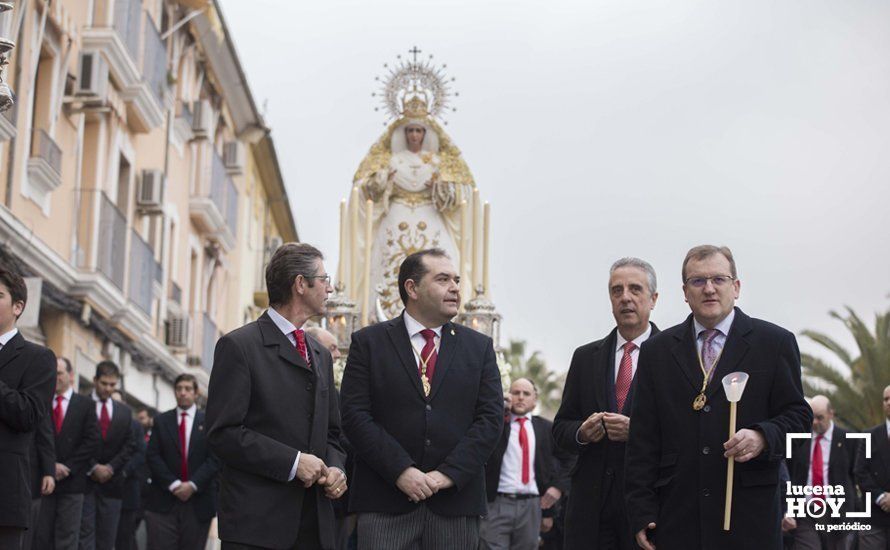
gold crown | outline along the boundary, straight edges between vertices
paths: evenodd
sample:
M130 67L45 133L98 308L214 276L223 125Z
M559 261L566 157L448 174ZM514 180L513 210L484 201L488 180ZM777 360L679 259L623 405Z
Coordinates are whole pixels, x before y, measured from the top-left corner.
M428 107L426 101L420 97L415 95L415 96L405 102L402 115L409 118L426 118L429 114Z

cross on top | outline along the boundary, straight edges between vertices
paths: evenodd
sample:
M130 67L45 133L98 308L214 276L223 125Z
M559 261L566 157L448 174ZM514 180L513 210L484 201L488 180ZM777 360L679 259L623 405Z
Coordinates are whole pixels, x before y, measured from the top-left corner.
M414 46L410 51L409 49L409 53L413 54L413 62L416 63L418 54L423 53L416 47L418 46Z

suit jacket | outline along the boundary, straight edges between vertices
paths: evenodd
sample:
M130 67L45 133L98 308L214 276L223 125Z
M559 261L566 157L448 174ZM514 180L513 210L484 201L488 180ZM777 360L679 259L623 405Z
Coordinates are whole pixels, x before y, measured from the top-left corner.
M182 454L179 439L179 429L176 408L157 416L149 443L147 458L152 480L146 499L146 509L154 512L165 513L169 512L178 500L168 489L171 484L180 478L181 458ZM197 488L197 492L190 498L198 520L202 522L209 522L216 514L218 488L217 477L220 464L209 448L205 426L205 413L197 409L193 423L188 446L188 465L189 479Z
M330 353L310 335L306 339L312 365L308 365L294 346L265 312L260 318L222 337L216 346L206 414L210 449L220 460L219 530L222 541L276 548L293 547L298 534L303 497L308 494L316 499L321 543L324 548L332 548L334 544L333 512L330 500L319 490L307 491L296 477L289 483L288 478L299 450L317 456L329 467L344 469L345 454L339 444L340 420Z
M344 430L355 451L356 461L351 486L350 511L406 514L417 507L396 486L396 479L411 465L424 472L437 470L452 479L455 486L441 491L423 502L435 513L444 516L477 516L486 514L484 466L497 442L503 423L503 396L492 340L483 334L449 322L442 327L439 352L429 398L424 395L416 360L402 316L357 331L353 336L341 387Z
M32 499L41 498L42 479L46 476L55 477L55 453L53 439L54 428L50 415L48 414L42 418L34 435L34 440L30 450L31 492Z
M870 499L871 505L871 517L869 521L874 527L890 527L890 514L884 512L876 503L876 499L884 492L890 492L890 441L887 430L886 423L882 423L869 430L869 434L871 441L871 458L866 458L865 453L866 445L862 444L857 446L857 455L855 465L855 477L861 491L863 499Z
M51 350L25 340L21 333L17 333L0 350L0 486L4 495L0 500L0 527L13 527L26 528L30 525L31 485L29 459L32 442L41 420L47 413L47 404L51 400L55 384L56 358Z
M618 412L630 417L634 394L634 383L630 388L622 411L617 411L615 392L615 364L617 340L617 327L603 339L587 344L575 350L567 376L561 404L554 420L554 436L558 445L566 451L578 454L577 463L571 474L571 496L566 506L565 542L566 548L588 548L591 541L597 541L599 536L599 517L604 505L614 505L605 499L613 486L623 493L624 475L625 442L613 442L606 437L598 442L581 445L577 442L576 435L583 421L596 412ZM651 323L650 339L659 332L658 327ZM623 513L623 503L618 503Z
M112 478L107 482L102 484L94 482L91 478L87 478L87 492L96 492L108 498L123 499L124 482L125 478L124 471L125 467L137 449L137 435L133 430L132 424L133 416L130 408L126 405L113 400L109 400L113 408L106 439L102 439L101 432L97 418L96 431L98 438L98 444L97 451L90 460L90 470L97 464L103 464L111 466L114 471ZM90 399L92 415L96 418L96 402Z
M834 520L827 515L820 520L815 520L819 523L841 522L846 520L845 516L847 512L858 510L854 468L859 439L846 439L847 431L835 424L833 431L828 463L828 477L824 484L835 486L839 485L843 487L845 501L840 511L841 517ZM792 448L792 457L790 461L790 480L793 485L806 486L808 475L811 469L811 445L815 440L815 434L812 439L795 439ZM786 491L782 486L781 491L784 504Z
M698 412L691 407L701 387L702 379L691 314L686 321L655 336L641 345L626 460L626 496L632 531L638 532L652 522L657 524L656 546L661 550L680 548L725 549L781 549L781 512L778 483L780 462L785 458L785 433L811 431L812 411L803 397L798 347L793 334L773 324L750 318L738 308L713 377L706 390L707 405ZM728 439L729 405L722 388L721 379L735 370L749 373L749 380L737 408L737 429L747 428L759 431L765 437L765 449L756 459L735 465L731 531L722 531L727 464L723 454L723 443Z
M88 397L73 393L69 402L60 432L54 436L56 455L56 461L65 465L70 469L70 474L64 479L56 483L55 494L80 494L87 491L87 478L86 473L93 463L98 452L101 437L98 426L94 401Z
M131 422L131 428L133 432L136 446L133 454L123 469L122 510L126 511L142 509L141 500L142 484L147 478L146 451L147 446L144 437L144 430L139 421L134 418Z
M554 444L552 432L552 423L548 420L539 416L532 416L531 424L535 437L535 448L533 468L538 494L543 496L548 488L555 487L560 490L562 494L568 493L568 475L574 458L562 451ZM511 427L505 422L496 446L485 466L487 500L492 503L495 499L498 491L504 455L508 446ZM554 507L542 511L545 518L553 515Z

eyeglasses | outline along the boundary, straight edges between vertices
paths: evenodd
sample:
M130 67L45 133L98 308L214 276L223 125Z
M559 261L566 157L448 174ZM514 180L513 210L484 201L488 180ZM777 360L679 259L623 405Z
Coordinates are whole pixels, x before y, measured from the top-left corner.
M323 280L326 284L330 284L331 282L331 276L327 274L325 275L302 275L307 279L318 279Z
M722 287L731 283L735 278L730 276L718 275L719 276L707 277L691 277L685 280L685 284L689 285L696 288L702 288L706 286L708 281L711 281L714 287Z

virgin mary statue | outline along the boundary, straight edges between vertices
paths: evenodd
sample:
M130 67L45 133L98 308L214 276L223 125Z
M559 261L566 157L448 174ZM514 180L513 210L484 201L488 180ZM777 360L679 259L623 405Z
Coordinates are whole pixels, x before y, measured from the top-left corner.
M400 115L371 148L355 174L345 230L340 275L347 291L367 314L366 321L381 320L398 315L402 308L397 281L399 266L406 256L419 250L436 247L446 251L461 274L470 272L469 256L471 224L468 209L472 210L473 178L460 153L433 117L422 94L416 94L403 99ZM369 234L372 248L366 249Z

